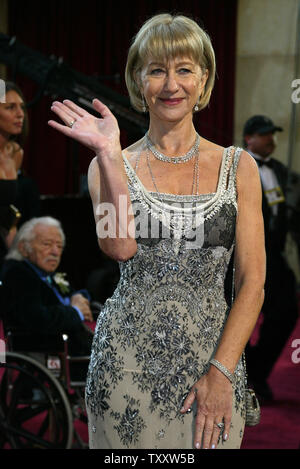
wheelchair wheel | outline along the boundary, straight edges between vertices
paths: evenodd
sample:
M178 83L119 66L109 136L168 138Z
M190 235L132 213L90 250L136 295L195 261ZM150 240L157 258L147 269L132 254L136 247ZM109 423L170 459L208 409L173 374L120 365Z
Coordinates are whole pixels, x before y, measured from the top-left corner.
M0 363L0 449L49 449L62 448L67 449L72 447L73 437L73 423L71 407L63 387L59 382L42 364L27 356L12 352L6 352L6 363Z

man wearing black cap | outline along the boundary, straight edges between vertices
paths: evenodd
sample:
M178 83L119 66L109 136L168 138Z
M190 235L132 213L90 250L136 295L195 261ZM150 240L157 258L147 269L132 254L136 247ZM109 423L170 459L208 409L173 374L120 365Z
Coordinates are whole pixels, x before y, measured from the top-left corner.
M258 341L255 346L247 346L246 352L248 371L248 377L258 395L266 399L272 399L272 392L267 382L269 376L296 323L298 315L296 280L294 274L285 260L284 251L288 226L287 209L285 200L288 178L287 168L280 162L270 157L276 147L275 132L284 130L276 125L267 116L257 115L250 118L245 124L243 134L245 148L255 159L259 167L262 185L263 198L262 202L265 230L265 237L267 260L267 268L265 290L265 299L262 310L263 316L263 323L261 327Z

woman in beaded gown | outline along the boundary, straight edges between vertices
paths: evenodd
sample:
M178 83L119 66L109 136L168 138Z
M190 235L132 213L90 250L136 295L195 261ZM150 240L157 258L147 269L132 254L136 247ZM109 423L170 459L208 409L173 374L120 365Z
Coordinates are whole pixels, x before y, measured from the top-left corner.
M94 108L102 115L96 118L70 101L53 103L52 109L66 125L50 121L51 126L88 147L96 154L90 165L88 177L100 248L120 263L120 280L112 297L106 301L97 321L86 387L90 448L155 448L240 448L245 422L245 372L241 355L255 325L262 304L265 266L260 184L257 167L251 156L239 148L223 148L199 136L193 126L193 113L202 109L208 104L214 81L215 67L213 50L208 36L194 21L186 17L163 14L152 18L145 23L134 40L129 52L126 73L126 81L133 106L141 112L149 112L150 121L149 130L143 138L122 152L120 146L118 125L110 110L98 100L93 101ZM233 251L235 267L235 300L230 307L225 298L225 278Z

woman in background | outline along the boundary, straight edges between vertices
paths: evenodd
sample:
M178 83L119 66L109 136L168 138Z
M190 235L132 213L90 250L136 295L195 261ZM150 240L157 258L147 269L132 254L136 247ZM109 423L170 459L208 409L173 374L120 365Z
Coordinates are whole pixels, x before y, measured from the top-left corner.
M14 191L14 203L20 211L21 215L19 225L34 217L40 216L40 194L36 181L27 175L22 166L24 152L23 149L28 133L29 121L23 94L19 87L15 83L6 81L6 103L0 104L0 179L11 182L2 183L3 188L2 191ZM0 193L0 200L4 201L5 195Z
M28 131L28 121L23 94L17 85L8 81L6 83L6 88L5 103L0 103L0 180L13 180L17 179L17 173L22 164L23 156L23 151L22 146Z
M6 94L4 103L0 103L0 264L5 255L14 235L16 231L16 222L19 221L20 215L19 211L13 206L16 204L18 191L17 184L18 172L21 167L23 159L23 149L21 145L24 143L28 130L28 121L23 94L19 88L15 83L7 81L5 85Z

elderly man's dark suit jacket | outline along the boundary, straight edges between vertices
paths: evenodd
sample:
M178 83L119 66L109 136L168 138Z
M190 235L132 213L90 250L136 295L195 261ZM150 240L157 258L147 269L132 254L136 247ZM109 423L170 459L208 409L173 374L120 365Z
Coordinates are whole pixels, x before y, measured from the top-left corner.
M73 307L63 305L59 300L51 287L39 277L37 273L30 267L26 261L6 260L3 265L1 274L2 286L1 298L2 308L1 315L4 316L5 324L12 326L18 331L35 333L41 341L47 336L65 333L69 335L71 348L72 353L83 355L89 354L92 340L92 335L88 333L81 320L77 312Z

